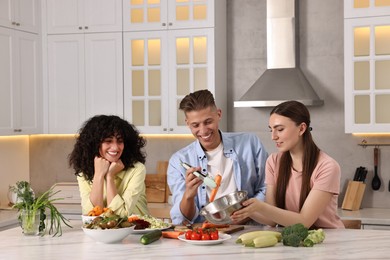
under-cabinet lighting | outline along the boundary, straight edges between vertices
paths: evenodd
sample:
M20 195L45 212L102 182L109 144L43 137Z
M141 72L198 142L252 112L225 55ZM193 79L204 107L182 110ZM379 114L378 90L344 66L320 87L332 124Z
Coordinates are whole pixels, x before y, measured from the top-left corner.
M352 133L353 136L362 137L390 137L390 133Z

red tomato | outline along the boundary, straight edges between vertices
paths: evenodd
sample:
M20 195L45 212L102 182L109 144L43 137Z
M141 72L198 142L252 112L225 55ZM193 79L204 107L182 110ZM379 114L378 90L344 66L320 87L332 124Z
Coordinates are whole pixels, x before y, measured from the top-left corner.
M201 235L197 232L193 231L195 232L192 232L191 236L191 240L201 240Z
M211 240L218 240L219 238L219 234L217 230L213 231L210 233L210 236Z
M193 231L191 230L187 230L189 231L186 231L185 235L185 239L190 240L191 240L191 236Z
M205 233L202 234L201 239L202 240L211 240L210 234L209 234L205 232Z

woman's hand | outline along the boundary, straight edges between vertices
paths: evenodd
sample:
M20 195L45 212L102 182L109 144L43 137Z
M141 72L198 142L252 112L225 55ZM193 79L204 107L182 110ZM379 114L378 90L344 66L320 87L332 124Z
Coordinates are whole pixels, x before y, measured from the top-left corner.
M251 198L243 202L242 205L244 206L243 208L239 210L234 212L231 216L231 218L234 223L238 223L242 222L246 219L247 220L253 216L256 212L261 212L262 205L264 202L259 200L255 198Z
M112 162L109 166L107 175L110 175L108 176L113 177L124 169L124 165L122 161L119 159L118 161L114 162Z
M96 156L94 159L95 176L100 178L104 178L108 172L110 166L110 162L104 158Z

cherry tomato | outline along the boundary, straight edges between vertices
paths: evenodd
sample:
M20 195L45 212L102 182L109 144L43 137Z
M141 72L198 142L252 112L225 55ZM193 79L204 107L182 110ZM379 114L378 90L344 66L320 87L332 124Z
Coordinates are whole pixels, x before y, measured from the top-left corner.
M189 231L186 231L185 235L185 239L190 240L191 240L191 236L193 231L191 230L187 230Z
M210 236L211 240L218 240L219 238L219 234L217 230L213 231L210 233Z
M192 232L191 236L191 240L201 240L201 235L197 232Z
M203 233L201 237L201 240L211 240L210 234L206 233Z

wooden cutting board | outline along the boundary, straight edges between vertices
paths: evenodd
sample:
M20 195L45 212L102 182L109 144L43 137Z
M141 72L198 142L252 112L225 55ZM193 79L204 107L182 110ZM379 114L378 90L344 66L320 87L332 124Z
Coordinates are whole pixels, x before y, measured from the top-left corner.
M244 225L229 225L229 227L219 228L216 229L221 232L227 234L231 234L240 231L244 229ZM177 231L185 231L190 230L185 226L175 226L174 230ZM201 223L197 223L193 225L194 228L202 226L201 225Z

